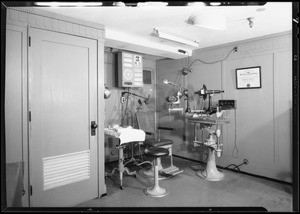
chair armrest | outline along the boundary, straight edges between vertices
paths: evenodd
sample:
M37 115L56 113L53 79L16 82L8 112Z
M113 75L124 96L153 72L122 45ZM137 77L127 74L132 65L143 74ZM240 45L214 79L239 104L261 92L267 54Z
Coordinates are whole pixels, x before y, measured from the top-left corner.
M176 131L176 129L175 128L163 127L157 127L157 129L166 130L172 131Z

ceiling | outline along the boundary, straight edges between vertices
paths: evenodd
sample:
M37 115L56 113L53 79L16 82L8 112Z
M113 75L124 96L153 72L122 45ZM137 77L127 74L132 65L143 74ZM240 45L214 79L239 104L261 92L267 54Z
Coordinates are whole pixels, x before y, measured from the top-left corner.
M160 58L171 58L176 59L185 57L192 54L192 50L215 46L263 36L292 30L292 2L268 2L264 5L260 6L187 6L145 7L117 7L113 6L99 7L40 7L39 9L95 23L101 24L105 26L106 35L105 46L119 49L132 51L151 55ZM223 14L227 19L227 30L215 30L194 26L186 22L191 15L204 14L204 13L215 14ZM177 37L192 41L199 40L199 47L195 47L163 39L159 38L153 34L154 28ZM253 16L253 27L250 29L248 18ZM186 50L185 54L178 52L178 49Z

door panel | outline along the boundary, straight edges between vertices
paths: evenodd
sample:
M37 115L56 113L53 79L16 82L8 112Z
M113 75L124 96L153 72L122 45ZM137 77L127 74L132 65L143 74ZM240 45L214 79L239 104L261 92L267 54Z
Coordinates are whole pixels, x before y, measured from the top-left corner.
M90 131L91 121L97 121L97 44L96 40L73 36L65 34L32 28L30 29L31 45L29 52L29 108L31 112L29 153L30 157L30 181L32 188L31 207L47 206L73 206L81 202L97 197L97 136L91 136Z

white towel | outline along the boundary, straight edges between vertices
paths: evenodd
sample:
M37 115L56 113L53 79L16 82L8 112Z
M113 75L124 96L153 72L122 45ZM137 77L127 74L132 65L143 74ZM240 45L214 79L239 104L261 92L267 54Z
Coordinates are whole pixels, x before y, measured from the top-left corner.
M120 145L126 143L130 142L143 141L145 140L145 133L144 131L139 129L135 129L129 126L128 128L119 127L112 129L105 128L104 130L105 134L115 137L120 139Z

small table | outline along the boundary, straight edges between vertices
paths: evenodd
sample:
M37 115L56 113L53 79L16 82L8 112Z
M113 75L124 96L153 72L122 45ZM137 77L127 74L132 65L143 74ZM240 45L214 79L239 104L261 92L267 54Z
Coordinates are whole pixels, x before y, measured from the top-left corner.
M139 129L135 129L131 127L123 128L124 127L120 127L116 128L104 128L104 133L109 136L113 138L118 138L119 140L119 146L117 146L118 151L118 159L119 163L118 164L118 168L114 168L111 173L105 175L113 175L116 170L120 171L119 172L120 180L120 188L123 189L123 174L125 171L129 175L135 175L136 177L136 172L130 172L128 168L124 166L124 157L123 150L127 143L131 142L135 142L144 141L145 139L145 133L144 131Z
M221 157L221 151L223 151L219 148L223 145L220 144L220 136L221 132L219 128L220 128L220 126L230 122L228 118L218 118L214 116L199 116L193 117L191 116L187 118L189 122L194 123L194 143L199 145L203 145L207 146L208 150L208 154L206 168L205 170L199 170L196 174L200 177L206 180L213 181L217 181L222 180L225 176L222 172L218 171L216 167L215 156L217 153L217 157ZM197 140L196 135L197 124L201 124L210 125L214 125L216 126L215 130L211 133L209 133L211 138L206 141L208 142L201 142ZM212 134L215 134L217 139L216 141L213 139Z

